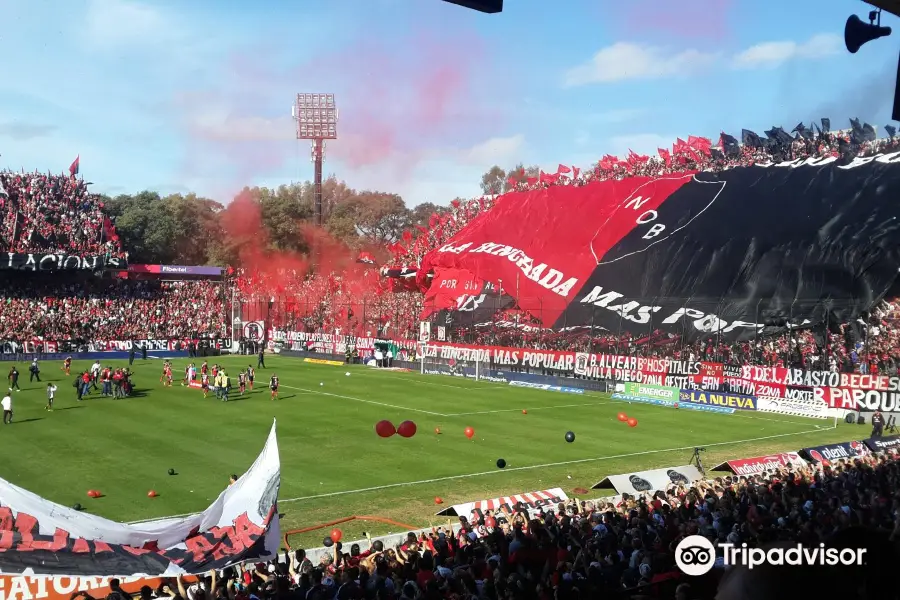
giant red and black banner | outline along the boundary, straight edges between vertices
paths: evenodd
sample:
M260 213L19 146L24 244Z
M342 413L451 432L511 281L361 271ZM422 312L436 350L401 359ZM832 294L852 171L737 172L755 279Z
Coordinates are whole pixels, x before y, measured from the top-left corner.
M900 245L896 244L900 207L900 152L839 164L835 158L801 160L769 166L740 167L719 173L682 173L655 179L640 177L506 194L444 245L423 257L420 276L442 269L465 270L475 278L502 285L503 294L523 306L529 298L529 312L547 328L587 327L644 334L657 330L690 338L719 336L723 339L749 339L795 326L848 322L868 311L896 282L900 265Z

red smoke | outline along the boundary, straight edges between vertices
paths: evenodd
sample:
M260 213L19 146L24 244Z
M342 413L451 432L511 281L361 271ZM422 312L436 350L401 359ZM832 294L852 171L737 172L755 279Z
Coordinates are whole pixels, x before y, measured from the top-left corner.
M688 2L659 2L655 0L631 0L624 3L613 3L613 7L604 7L604 17L613 21L612 27L618 32L624 31L630 36L647 37L646 34L660 34L674 38L702 41L717 41L726 39L730 36L732 12L735 7L734 0L692 0Z

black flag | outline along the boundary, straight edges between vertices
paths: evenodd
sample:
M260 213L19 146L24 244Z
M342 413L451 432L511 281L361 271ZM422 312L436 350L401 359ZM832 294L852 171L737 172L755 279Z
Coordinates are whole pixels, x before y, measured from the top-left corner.
M728 156L736 155L740 153L738 141L732 136L723 132L722 132L720 136L721 143L724 153Z
M868 142L873 142L877 139L877 135L874 127L868 123L864 123L862 129L864 140Z
M823 134L827 134L830 133L830 118L821 118L822 132Z
M744 145L756 148L762 147L762 141L760 137L754 132L743 128L742 133L742 142Z
M897 131L895 127L890 125L885 125L885 129L887 132L889 137L892 138L895 136L896 132Z

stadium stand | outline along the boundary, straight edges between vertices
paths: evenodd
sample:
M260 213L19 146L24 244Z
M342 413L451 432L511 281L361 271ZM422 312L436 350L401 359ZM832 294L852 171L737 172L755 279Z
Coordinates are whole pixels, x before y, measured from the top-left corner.
M17 173L5 171L0 173L0 208L2 212L2 224L0 228L0 240L6 252L33 253L51 253L107 255L121 257L125 256L114 228L103 212L103 204L97 195L89 193L85 182L70 176L36 173Z
M533 598L676 598L680 600L714 597L717 587L721 598L789 598L802 593L833 597L895 598L897 594L882 569L897 557L892 544L900 531L894 490L900 469L894 455L838 461L831 466L789 467L750 476L726 476L634 497L625 495L614 500L571 500L535 515L519 508L460 517L457 521L389 545L377 540L367 547L338 545L312 554L297 550L285 560L248 568L240 576L250 595L299 593L307 598ZM675 550L680 541L689 535L700 535L717 542L768 548L788 543L802 543L806 547L865 548L871 558L864 567L793 566L789 576L762 569L730 571L720 568L700 577L686 577L676 567ZM731 584L745 589L741 594L722 595ZM859 585L869 585L865 597L851 593Z
M0 339L17 342L39 339L53 341L211 338L226 337L225 297L221 284L204 281L157 282L66 277L58 273L13 273L0 274L0 293L5 300L0 306Z

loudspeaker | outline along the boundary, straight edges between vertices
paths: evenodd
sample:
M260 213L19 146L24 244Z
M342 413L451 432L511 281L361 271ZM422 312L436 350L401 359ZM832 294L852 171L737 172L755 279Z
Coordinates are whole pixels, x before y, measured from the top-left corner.
M866 423L866 419L865 415L860 414L857 420L857 424L861 425L865 425Z
M892 31L890 27L884 27L871 23L865 23L857 15L853 15L848 18L845 27L845 44L849 53L855 53L859 50L861 46L870 41L890 35Z
M847 413L845 417L845 422L848 424L853 424L855 421L855 417L856 417L855 413Z
M444 0L457 5L484 13L493 14L502 12L503 4L503 0Z

